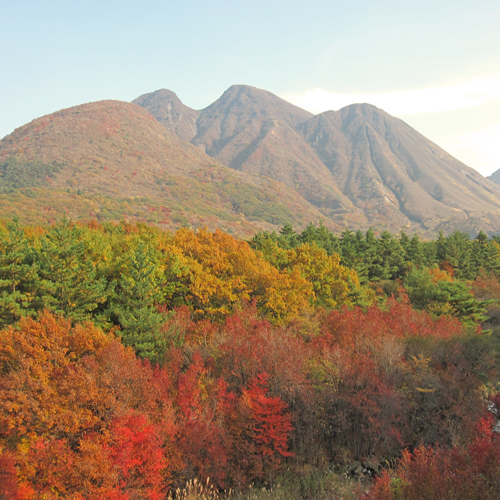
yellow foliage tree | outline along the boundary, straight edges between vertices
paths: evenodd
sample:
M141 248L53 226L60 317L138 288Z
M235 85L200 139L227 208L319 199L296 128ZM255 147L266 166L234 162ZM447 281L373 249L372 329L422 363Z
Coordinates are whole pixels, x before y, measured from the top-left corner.
M185 302L197 317L209 317L220 320L232 311L234 304L244 300L256 300L258 309L270 319L277 323L289 320L297 316L302 311L309 309L309 301L313 296L312 285L302 277L299 270L290 272L279 270L264 259L260 252L254 252L248 244L218 230L214 234L204 230L193 231L186 229L179 229L165 249L166 258L170 259L174 256L180 262L179 269L177 290L183 289Z
M312 285L314 294L313 302L315 306L331 308L335 308L342 305L353 305L351 298L353 290L359 287L359 280L355 270L340 265L340 258L338 254L333 254L329 256L325 250L320 248L315 243L311 244L305 243L294 249L288 251L288 268L293 272L298 270L303 278L307 280Z

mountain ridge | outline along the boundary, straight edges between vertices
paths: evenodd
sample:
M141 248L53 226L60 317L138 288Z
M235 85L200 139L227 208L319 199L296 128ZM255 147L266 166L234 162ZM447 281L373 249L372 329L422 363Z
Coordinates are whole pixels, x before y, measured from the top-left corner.
M232 168L274 178L295 189L325 215L338 223L343 220L363 228L373 225L385 228L411 228L434 233L440 230L447 232L456 228L472 232L483 229L491 233L500 230L500 188L454 158L401 120L367 103L349 105L337 111L329 111L315 115L294 106L266 91L247 86L231 86L218 100L200 111L196 122L198 130L191 142L222 163ZM251 104L243 106L245 100Z
M227 230L239 235L249 235L261 229L273 230L288 222L300 229L312 221L339 232L345 229L407 230L429 236L458 229L473 234L481 230L491 234L500 232L500 187L457 160L402 121L367 103L356 104L314 115L291 104L267 91L244 85L233 85L220 98L202 110L194 110L183 104L174 92L166 89L142 95L131 103L120 101L102 101L73 107L33 120L0 141L0 217L20 216L48 222L57 214L79 218L96 217L105 220L118 220L123 217L158 224L170 229L185 225ZM25 181L30 168L39 185Z

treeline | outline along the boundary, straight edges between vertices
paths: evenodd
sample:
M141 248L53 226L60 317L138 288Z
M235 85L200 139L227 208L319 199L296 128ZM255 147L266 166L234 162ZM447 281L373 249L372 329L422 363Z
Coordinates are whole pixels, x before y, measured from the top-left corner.
M313 244L326 251L328 255L339 254L341 265L355 269L361 282L371 282L401 279L407 276L409 271L416 267L441 267L457 279L474 280L482 271L500 273L500 236L495 236L491 239L481 230L473 240L466 232L456 231L445 237L441 231L436 241L422 241L416 233L410 237L403 231L396 236L384 230L378 238L371 228L365 234L360 230L353 232L347 229L338 237L322 225L317 226L311 223L300 233L295 232L290 225L285 225L280 232L258 232L250 242L251 246L266 253L273 245L286 250L297 248L304 244Z
M323 226L310 224L303 232L297 234L290 225L284 226L279 233L259 232L250 242L252 248L261 251L267 260L279 267L285 255L306 245L311 245L323 250L328 255L339 255L341 265L355 270L360 283L371 290L383 301L390 295L398 296L401 291L407 294L412 305L418 309L425 309L434 316L447 315L455 316L472 325L488 318L484 314L489 304L484 300L498 298L495 279L500 273L500 237L496 236L491 239L482 231L472 240L467 233L456 231L445 238L441 232L435 241L423 241L415 234L410 238L403 230L398 237L385 231L377 238L373 230L353 232L347 229L338 237ZM491 308L489 316L494 324L497 320L496 311ZM473 293L484 302L479 304Z
M255 300L259 313L276 324L282 324L313 310L315 305L334 307L369 302L369 291L360 287L356 272L340 265L338 255L328 256L322 249L305 245L295 251L286 264L278 268L264 258L261 252L254 252L248 244L220 231L213 233L181 229L173 235L146 225L119 224L99 224L79 225L65 221L48 228L22 228L15 222L8 223L0 238L0 325L5 326L16 323L22 316L34 317L45 309L65 316L74 321L90 320L103 328L118 327L124 343L133 346L140 356L158 363L165 354L166 342L163 334L159 334L159 326L165 322L166 311L185 305L196 319L223 320L239 302Z
M457 235L418 244L419 254L448 256L444 259L416 261L403 252L400 272L369 274L384 244L400 253L403 236L352 235L364 242L365 252L355 256L358 268L348 266L344 252L336 253L325 241L347 246L346 233L337 239L322 227L310 226L300 235L286 226L279 234L261 233L248 244L221 232L181 230L172 235L145 225L91 223L83 226L64 221L49 228L27 228L10 221L0 234L0 452L0 493L9 498L166 498L191 478L209 479L217 489L243 489L251 484L272 484L287 475L302 483L300 496L311 496L310 471L346 471L355 462L378 475L371 498L408 498L421 487L445 489L452 480L450 465L436 469L433 463L461 464L469 498L499 498L500 485L490 459L498 466L499 443L494 430L500 357L498 329L493 326L486 334L480 327L500 296L496 267L470 267L483 236L473 240ZM494 266L499 244L485 238L485 266ZM453 261L450 251L460 237L469 254L457 252ZM317 237L306 240L306 234L326 235L323 243ZM386 463L400 464L382 473ZM366 250L373 239L376 251ZM449 253L433 253L431 246ZM477 458L484 452L489 462Z

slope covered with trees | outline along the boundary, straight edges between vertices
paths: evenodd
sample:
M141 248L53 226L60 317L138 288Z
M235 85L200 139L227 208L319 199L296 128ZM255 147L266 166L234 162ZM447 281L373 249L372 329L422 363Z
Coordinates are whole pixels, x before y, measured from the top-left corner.
M286 223L304 225L307 221L321 219L321 214L297 193L283 184L270 179L235 171L222 165L189 143L184 142L157 122L147 111L137 105L118 101L102 101L69 108L37 119L13 132L0 141L0 218L19 217L25 224L50 224L65 216L78 220L85 220L149 222L164 228L175 229L184 226L218 228L245 237L263 228L277 228Z
M286 488L288 498L319 498L327 477L368 472L377 478L359 483L371 498L411 498L424 488L443 492L454 482L451 471L454 466L464 480L449 491L476 492L471 498L497 498L499 490L496 475L500 446L493 429L496 424L500 330L497 326L500 261L500 245L480 232L474 240L459 232L424 243L417 236L344 232L339 238L320 225L297 232L287 225L277 233L260 232L248 243L222 232L180 230L172 234L143 224L76 224L66 220L49 227L23 227L13 220L0 230L0 494L7 498L166 498L193 479L212 485L213 498L230 488L239 496L252 484ZM350 495L362 495L354 483Z

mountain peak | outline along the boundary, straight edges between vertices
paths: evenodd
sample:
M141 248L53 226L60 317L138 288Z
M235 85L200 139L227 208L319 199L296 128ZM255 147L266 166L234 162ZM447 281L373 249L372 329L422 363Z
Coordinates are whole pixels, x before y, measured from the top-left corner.
M388 118L393 120L396 119L383 110L375 106L368 103L354 103L340 109L338 112L345 119L351 119L356 116L361 118L365 120L371 121L375 119L384 119Z
M141 106L146 109L163 125L170 131L183 140L190 141L196 133L196 122L199 112L185 106L173 91L166 89L161 89L151 93L143 94L132 102Z
M143 102L147 102L153 99L160 97L174 100L178 100L180 103L180 100L174 91L167 89L159 89L153 92L144 94L140 96L132 102L140 101Z
M224 94L234 92L253 92L251 91L260 92L264 92L269 93L266 91L253 86L242 84L234 84L229 87L224 93Z
M382 112L387 114L387 113L381 109L369 103L353 103L351 104L343 107L340 111L344 110L345 109L351 109L358 110L362 112L377 112L375 111Z
M277 179L295 190L337 223L351 222L358 227L372 226L391 229L412 228L427 232L460 228L473 234L479 227L490 232L500 229L500 189L432 143L401 120L368 103L355 103L336 111L327 111L316 116L283 100L270 92L251 86L238 84L230 87L212 104L199 112L195 123L196 133L189 141L230 168ZM145 107L156 117L158 113L149 103ZM174 98L165 93L162 98L171 104Z

